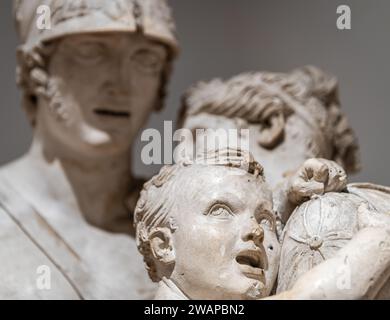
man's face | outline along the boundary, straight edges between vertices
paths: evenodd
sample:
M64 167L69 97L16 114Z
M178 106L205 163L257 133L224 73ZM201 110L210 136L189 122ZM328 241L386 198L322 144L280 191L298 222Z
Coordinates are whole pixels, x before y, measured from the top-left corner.
M274 284L278 269L279 251L279 245L274 228L271 195L264 182L242 170L223 167L211 166L205 167L195 166L188 169L188 175L196 178L196 183L182 183L181 191L175 196L180 200L175 208L174 219L178 228L173 234L173 246L176 256L174 269L171 278L181 290L192 299L252 299L268 296Z
M161 84L161 75L167 61L167 52L164 46L151 41L140 35L114 33L97 35L76 35L68 36L59 41L50 61L48 72L49 76L49 93L51 97L46 105L38 110L38 124L57 142L79 152L96 155L121 153L128 149L140 129L155 106Z

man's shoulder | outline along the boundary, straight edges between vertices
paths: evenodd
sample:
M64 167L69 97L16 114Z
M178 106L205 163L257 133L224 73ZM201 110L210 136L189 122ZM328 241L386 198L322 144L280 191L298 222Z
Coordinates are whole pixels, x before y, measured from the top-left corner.
M0 299L55 299L60 298L77 299L78 297L74 290L60 272L55 264L50 258L32 235L28 231L24 223L25 218L29 219L33 217L32 210L24 201L22 196L16 191L7 175L7 166L0 168L0 240ZM47 290L46 285L50 285L51 290Z
M20 178L23 174L21 171L21 164L24 158L21 158L7 164L0 166L0 204L6 202L6 199L13 196L17 196L14 185L19 182Z
M15 208L16 207L20 208L24 204L22 196L15 187L15 179L12 179L12 172L14 171L13 164L9 164L0 168L0 208L3 212L3 217L5 212L11 219L13 221L15 220L12 214ZM24 206L24 211L28 210L28 206Z
M75 293L50 259L29 234L25 231L23 227L4 206L0 205L0 236L1 240L0 261L0 299L53 299L64 297L71 299L78 299ZM55 290L46 290L48 285Z

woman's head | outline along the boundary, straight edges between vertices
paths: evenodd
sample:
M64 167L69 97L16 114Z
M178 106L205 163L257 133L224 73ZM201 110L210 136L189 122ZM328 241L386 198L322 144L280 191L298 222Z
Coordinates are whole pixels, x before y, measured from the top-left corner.
M246 128L250 129L249 144L250 150L258 161L262 162L266 169L268 181L272 184L279 182L281 178L297 168L304 160L314 157L320 157L338 161L348 172L353 172L359 169L358 147L354 133L348 124L345 115L341 112L338 96L337 80L333 77L314 67L309 66L286 73L275 73L265 72L241 74L226 81L217 79L207 83L203 82L192 87L184 97L184 105L181 116L181 121L184 127L194 130L198 128L214 128L239 129Z

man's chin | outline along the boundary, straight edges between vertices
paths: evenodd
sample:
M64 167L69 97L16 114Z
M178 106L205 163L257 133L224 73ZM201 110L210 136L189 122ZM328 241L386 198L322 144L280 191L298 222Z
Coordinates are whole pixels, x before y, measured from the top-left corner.
M121 143L112 139L106 139L108 140L92 141L84 141L79 147L83 153L87 156L100 158L117 156L126 153L130 150L131 146L129 143Z

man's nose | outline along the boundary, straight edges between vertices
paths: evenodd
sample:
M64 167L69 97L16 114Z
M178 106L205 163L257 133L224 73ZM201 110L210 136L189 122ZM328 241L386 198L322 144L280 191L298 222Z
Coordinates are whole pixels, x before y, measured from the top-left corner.
M127 96L130 94L131 88L132 78L132 73L130 67L130 59L122 57L115 57L115 62L114 60L112 71L111 69L112 74L110 78L112 79L109 88L110 95L114 95Z
M243 233L242 240L245 241L252 241L256 244L255 245L259 246L263 243L264 237L264 231L262 227L256 222L253 222L247 226L245 232Z

